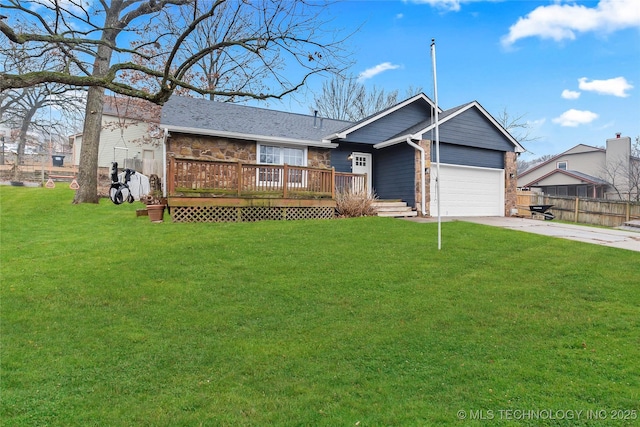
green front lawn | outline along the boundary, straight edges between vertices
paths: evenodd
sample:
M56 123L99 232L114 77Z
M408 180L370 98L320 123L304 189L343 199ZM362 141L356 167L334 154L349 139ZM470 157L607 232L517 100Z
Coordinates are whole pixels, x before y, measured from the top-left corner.
M45 189L1 187L0 418L2 425L106 426L284 425L369 426L392 425L484 425L491 416L491 425L637 425L640 408L640 258L638 253L461 222L443 223L443 250L437 251L436 225L384 218L228 224L154 224L134 213L139 204L115 206L105 199L98 205L71 205L73 192L65 188ZM538 414L545 419L524 418Z

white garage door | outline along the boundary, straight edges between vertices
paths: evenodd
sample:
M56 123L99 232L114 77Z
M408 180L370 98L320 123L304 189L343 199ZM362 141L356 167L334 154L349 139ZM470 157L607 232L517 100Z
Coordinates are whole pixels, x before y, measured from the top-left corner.
M504 170L500 169L483 168L440 164L440 187L441 197L440 202L441 216L504 216ZM436 164L431 164L431 196L430 209L432 217L438 215L436 187Z

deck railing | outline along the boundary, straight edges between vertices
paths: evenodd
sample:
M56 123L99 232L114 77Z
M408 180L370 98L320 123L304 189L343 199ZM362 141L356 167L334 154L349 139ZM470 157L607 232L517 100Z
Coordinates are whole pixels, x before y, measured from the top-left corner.
M167 190L169 196L192 196L196 194L219 197L270 197L293 198L335 198L336 191L354 190L366 187L366 175L339 173L333 169L325 169L286 165L247 164L239 162L214 161L178 158L172 157L169 162L168 185Z

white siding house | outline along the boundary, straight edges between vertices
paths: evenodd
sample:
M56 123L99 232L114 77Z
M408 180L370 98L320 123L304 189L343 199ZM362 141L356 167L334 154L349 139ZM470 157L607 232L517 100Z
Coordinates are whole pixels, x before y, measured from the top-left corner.
M141 100L120 97L116 99L108 97L105 101L99 147L98 166L109 168L115 160L120 168L130 168L147 175L155 174L162 175L162 134L158 126L160 115L160 109L156 106ZM75 164L78 166L82 144L82 135L75 136L73 145Z
M580 144L557 156L520 174L518 181L518 187L535 189L551 196L585 197L615 199L636 199L638 192L638 183L637 172L639 168L640 160L632 155L631 137L622 137L618 134L615 138L607 139L605 148L594 147Z

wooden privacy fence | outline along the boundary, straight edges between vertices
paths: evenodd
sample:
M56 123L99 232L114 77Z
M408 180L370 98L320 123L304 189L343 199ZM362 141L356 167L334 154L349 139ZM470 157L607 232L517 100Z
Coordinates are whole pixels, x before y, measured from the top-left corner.
M247 164L239 162L231 162L187 159L170 157L167 184L168 196L190 196L199 195L205 197L266 197L289 198L335 198L335 192L343 187L366 186L365 175L338 173L333 169L325 169L286 165Z
M554 215L556 219L581 223L613 227L617 227L631 220L640 220L640 202L569 197L548 196L533 192L518 192L518 210L521 215L530 215L529 205L554 205L550 210Z

